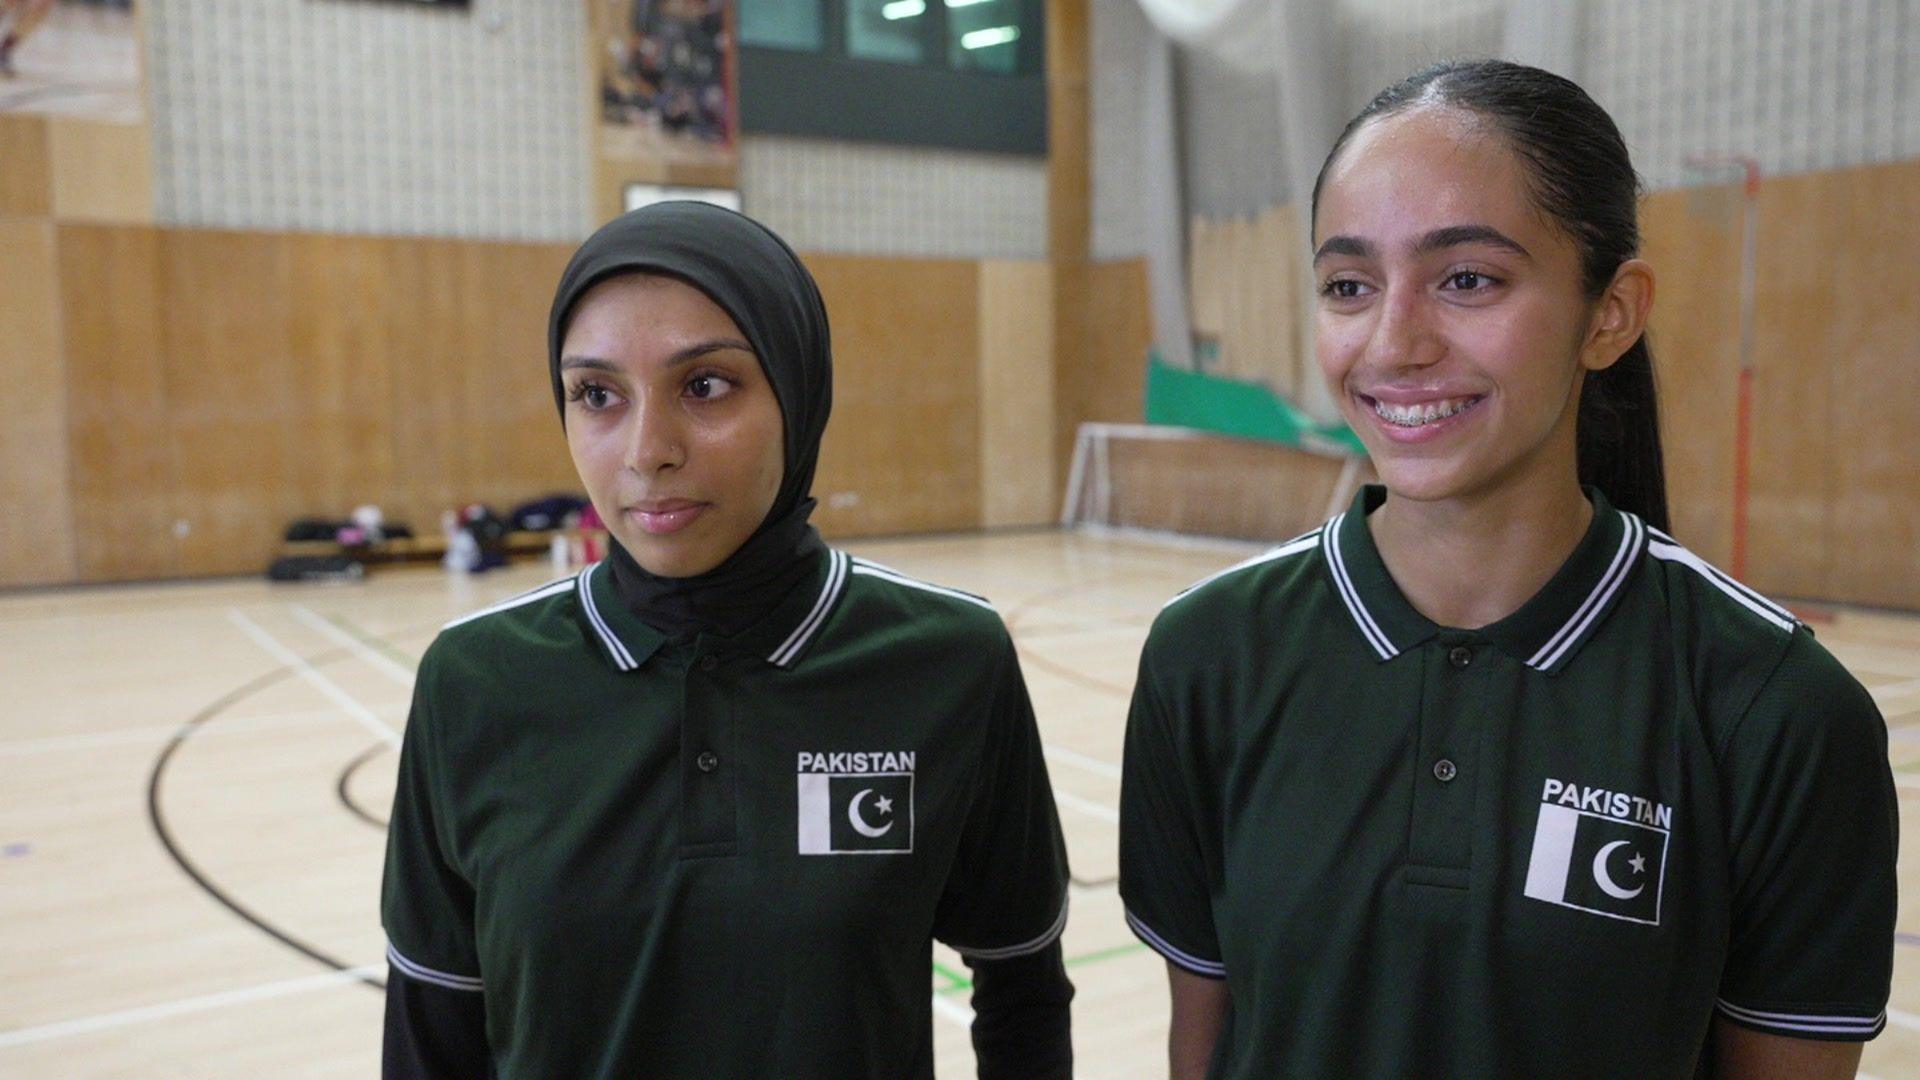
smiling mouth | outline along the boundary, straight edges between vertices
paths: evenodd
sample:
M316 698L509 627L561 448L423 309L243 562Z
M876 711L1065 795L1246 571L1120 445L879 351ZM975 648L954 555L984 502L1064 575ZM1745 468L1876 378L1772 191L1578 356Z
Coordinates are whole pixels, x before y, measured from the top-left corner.
M1485 400L1483 395L1441 399L1405 405L1394 404L1364 395L1358 395L1379 418L1390 425L1405 428L1417 428L1461 414Z

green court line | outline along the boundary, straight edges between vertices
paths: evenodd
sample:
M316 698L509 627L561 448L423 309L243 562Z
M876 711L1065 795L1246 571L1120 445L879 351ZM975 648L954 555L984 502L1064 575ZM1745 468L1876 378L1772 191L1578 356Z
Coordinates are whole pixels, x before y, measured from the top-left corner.
M1147 947L1139 942L1131 942L1064 959L1065 967L1072 968L1093 964L1142 951ZM971 989L973 985L968 977L935 961L933 967L936 973L949 981L947 985L937 988L935 992L944 996L956 994Z
M933 961L933 968L934 972L948 981L948 985L937 989L942 994L960 991L971 988L971 983L968 977L946 966L938 961Z

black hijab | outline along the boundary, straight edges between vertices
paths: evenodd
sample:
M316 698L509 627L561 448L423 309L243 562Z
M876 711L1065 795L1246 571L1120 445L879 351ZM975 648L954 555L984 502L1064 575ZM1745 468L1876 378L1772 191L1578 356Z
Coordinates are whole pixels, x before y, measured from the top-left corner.
M666 578L647 573L617 541L610 545L615 584L624 601L644 621L673 637L711 631L730 636L752 625L812 576L824 546L808 519L816 503L809 495L831 402L830 334L825 309L814 280L785 241L749 217L702 202L672 200L631 211L602 226L575 254L560 279L550 318L549 357L553 393L565 425L565 401L560 366L562 344L573 308L592 286L618 275L640 272L672 276L700 290L728 314L753 349L776 395L784 422L784 469L782 485L766 518L744 544L714 569L690 578Z

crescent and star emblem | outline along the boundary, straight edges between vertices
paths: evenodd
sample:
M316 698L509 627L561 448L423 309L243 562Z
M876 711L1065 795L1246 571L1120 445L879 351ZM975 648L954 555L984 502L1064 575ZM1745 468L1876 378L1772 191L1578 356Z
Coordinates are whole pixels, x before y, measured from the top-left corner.
M1597 853L1592 864L1592 871L1595 882L1607 895L1619 900L1628 900L1638 896L1644 891L1644 883L1631 889L1626 889L1613 880L1607 869L1608 857L1615 849L1626 845L1629 841L1617 840L1606 844ZM1645 873L1645 858L1637 852L1629 862L1635 873Z
M876 838L886 834L893 826L894 822L890 820L885 826L875 827L867 823L861 812L861 804L868 796L873 794L873 788L865 788L858 792L849 803L847 813L849 823L861 835L871 838ZM876 808L881 814L891 814L892 799L884 797L876 799Z

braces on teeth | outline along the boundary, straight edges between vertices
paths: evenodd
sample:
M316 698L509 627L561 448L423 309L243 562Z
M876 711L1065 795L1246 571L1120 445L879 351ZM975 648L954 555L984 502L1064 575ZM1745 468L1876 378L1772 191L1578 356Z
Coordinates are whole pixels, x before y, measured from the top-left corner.
M1462 398L1443 402L1431 402L1408 406L1398 406L1375 399L1374 410L1382 419L1398 426L1419 426L1455 415L1467 408L1479 399L1473 398Z

